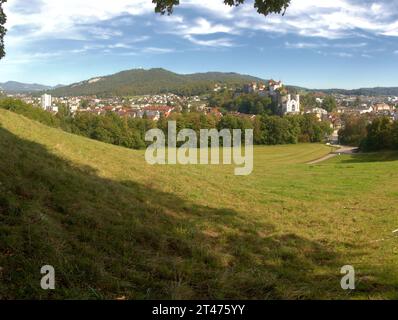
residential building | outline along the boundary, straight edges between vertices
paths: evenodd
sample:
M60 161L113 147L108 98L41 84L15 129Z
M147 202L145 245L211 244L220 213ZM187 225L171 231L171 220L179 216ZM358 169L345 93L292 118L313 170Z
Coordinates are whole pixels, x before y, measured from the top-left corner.
M385 103L376 103L373 107L373 111L376 112L388 111L392 111L393 107Z
M324 118L327 117L328 113L325 109L317 107L315 108L314 108L306 112L307 113L315 114L320 121Z
M372 106L369 106L369 107L365 105L366 106L364 106L359 109L359 113L362 114L368 113L372 113L374 110Z
M174 107L166 106L148 106L144 108L143 111L147 117L156 121L157 120L159 120L160 116L161 115L162 115L166 118L168 118L173 110L175 109Z
M42 94L41 101L41 105L42 109L46 110L50 108L51 108L52 104L52 96L48 94L44 94L43 96Z
M80 107L76 104L70 104L69 107L69 109L71 113L75 113L79 108Z

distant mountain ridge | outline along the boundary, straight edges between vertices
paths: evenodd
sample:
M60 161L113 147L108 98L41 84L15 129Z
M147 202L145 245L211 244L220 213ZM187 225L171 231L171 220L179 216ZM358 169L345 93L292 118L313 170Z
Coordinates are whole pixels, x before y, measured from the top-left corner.
M53 87L44 85L33 83L35 84L30 84L13 81L9 81L4 83L0 83L0 87L3 91L8 92L30 92L47 90L52 89L52 88Z
M88 95L109 96L114 95L121 96L151 94L168 93L172 93L186 95L194 95L208 92L214 89L214 85L218 83L233 85L241 85L253 81L267 81L256 77L234 73L210 72L205 73L183 74L179 74L160 68L146 70L142 69L135 69L124 71L111 75L101 77L97 77L60 88L51 91L54 96L77 96Z
M362 88L349 90L343 89L325 89L321 90L321 89L310 90L308 91L322 92L330 94L335 93L333 94L353 95L358 96L362 95L367 96L398 96L398 87L375 87L373 88Z
M8 93L22 93L37 92L54 89L55 88L62 87L62 85L58 85L54 87L40 84L33 83L33 84L24 83L13 81L9 81L4 83L0 83L0 90L2 90Z
M105 76L100 76L66 86L65 85L49 86L38 84L28 84L12 81L0 83L0 89L9 93L34 93L38 94L45 91L49 91L53 96L85 96L89 95L106 96L122 96L152 94L171 93L186 95L196 95L213 91L215 84L226 84L232 86L242 86L250 82L267 82L267 80L248 75L231 72L213 72L186 74L178 74L162 68L147 69L136 69L128 70ZM362 88L350 90L342 89L309 89L296 86L286 85L287 88L298 92L322 92L328 94L361 95L376 96L398 96L398 87L386 87Z
M267 82L267 80L248 75L230 72L213 72L186 74L179 74L161 68L147 69L135 69L124 71L110 75L92 78L88 80L76 83L53 90L52 94L56 96L81 96L86 95L109 96L115 95L121 96L151 94L168 93L172 93L186 95L193 95L211 92L217 83L231 85L242 86L250 82ZM372 88L364 88L352 90L336 89L309 89L296 86L287 85L287 88L299 92L311 92L338 93L349 95L394 95L398 96L398 87L384 88L386 87Z

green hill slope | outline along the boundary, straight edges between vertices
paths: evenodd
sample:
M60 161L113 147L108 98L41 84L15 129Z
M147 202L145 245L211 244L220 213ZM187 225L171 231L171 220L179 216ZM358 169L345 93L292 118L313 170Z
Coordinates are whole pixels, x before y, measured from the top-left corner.
M147 70L141 69L136 69L125 71L112 75L92 79L53 90L52 94L56 96L70 96L93 95L106 96L121 95L119 96L165 93L171 93L188 95L205 93L211 91L216 83L223 83L233 85L242 85L251 81L259 81L260 79L255 77L233 73L223 73L219 72L199 73L187 75L183 75L174 73L160 68Z
M25 298L109 298L145 299L162 298L258 298L369 298L396 298L398 273L397 269L396 240L390 232L398 227L398 167L396 154L336 158L320 165L310 166L304 163L330 151L323 145L298 145L255 148L255 169L250 177L233 176L233 166L149 166L144 162L144 151L135 151L97 142L50 128L5 110L0 111L0 299ZM357 289L348 295L340 287L340 267L352 263L357 269ZM56 270L56 291L45 291L40 288L40 267L51 264Z

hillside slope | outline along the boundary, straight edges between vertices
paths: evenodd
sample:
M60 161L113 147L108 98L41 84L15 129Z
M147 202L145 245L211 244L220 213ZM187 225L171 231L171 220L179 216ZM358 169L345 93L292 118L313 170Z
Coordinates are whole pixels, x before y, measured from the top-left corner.
M143 151L134 151L94 141L50 128L7 111L0 111L0 299L23 298L110 298L144 299L163 298L259 298L337 298L348 297L340 287L340 266L352 264L358 267L358 289L350 294L357 298L396 298L398 273L395 267L398 261L395 252L396 239L391 238L391 230L397 228L398 182L396 154L384 154L383 162L377 157L342 157L318 166L309 166L303 163L326 154L330 149L321 145L300 145L255 148L255 171L250 177L233 176L233 166L150 166L145 163ZM54 265L56 272L56 290L49 292L40 289L40 267L47 264Z
M187 75L177 74L161 68L147 70L141 69L128 70L111 75L95 78L53 90L52 94L56 96L70 96L93 95L105 96L118 95L122 96L165 93L169 92L172 93L189 95L207 92L213 89L215 83L225 83L233 85L242 85L250 81L258 81L261 79L250 76L233 73L223 73L219 72L199 73Z

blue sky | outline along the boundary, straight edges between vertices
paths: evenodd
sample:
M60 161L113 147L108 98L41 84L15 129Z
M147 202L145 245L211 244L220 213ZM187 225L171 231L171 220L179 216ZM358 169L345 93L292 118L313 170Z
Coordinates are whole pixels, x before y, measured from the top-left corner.
M6 44L7 57L0 61L0 82L11 80L55 85L60 83L67 84L128 69L161 67L180 73L215 71L233 71L268 78L280 79L289 84L313 88L349 88L383 86L398 86L398 0L371 1L365 0L293 0L285 16L273 15L266 17L257 14L250 0L247 5L233 8L224 5L222 0L182 0L172 16L162 16L154 13L154 7L151 0L9 0L5 7L8 16Z

